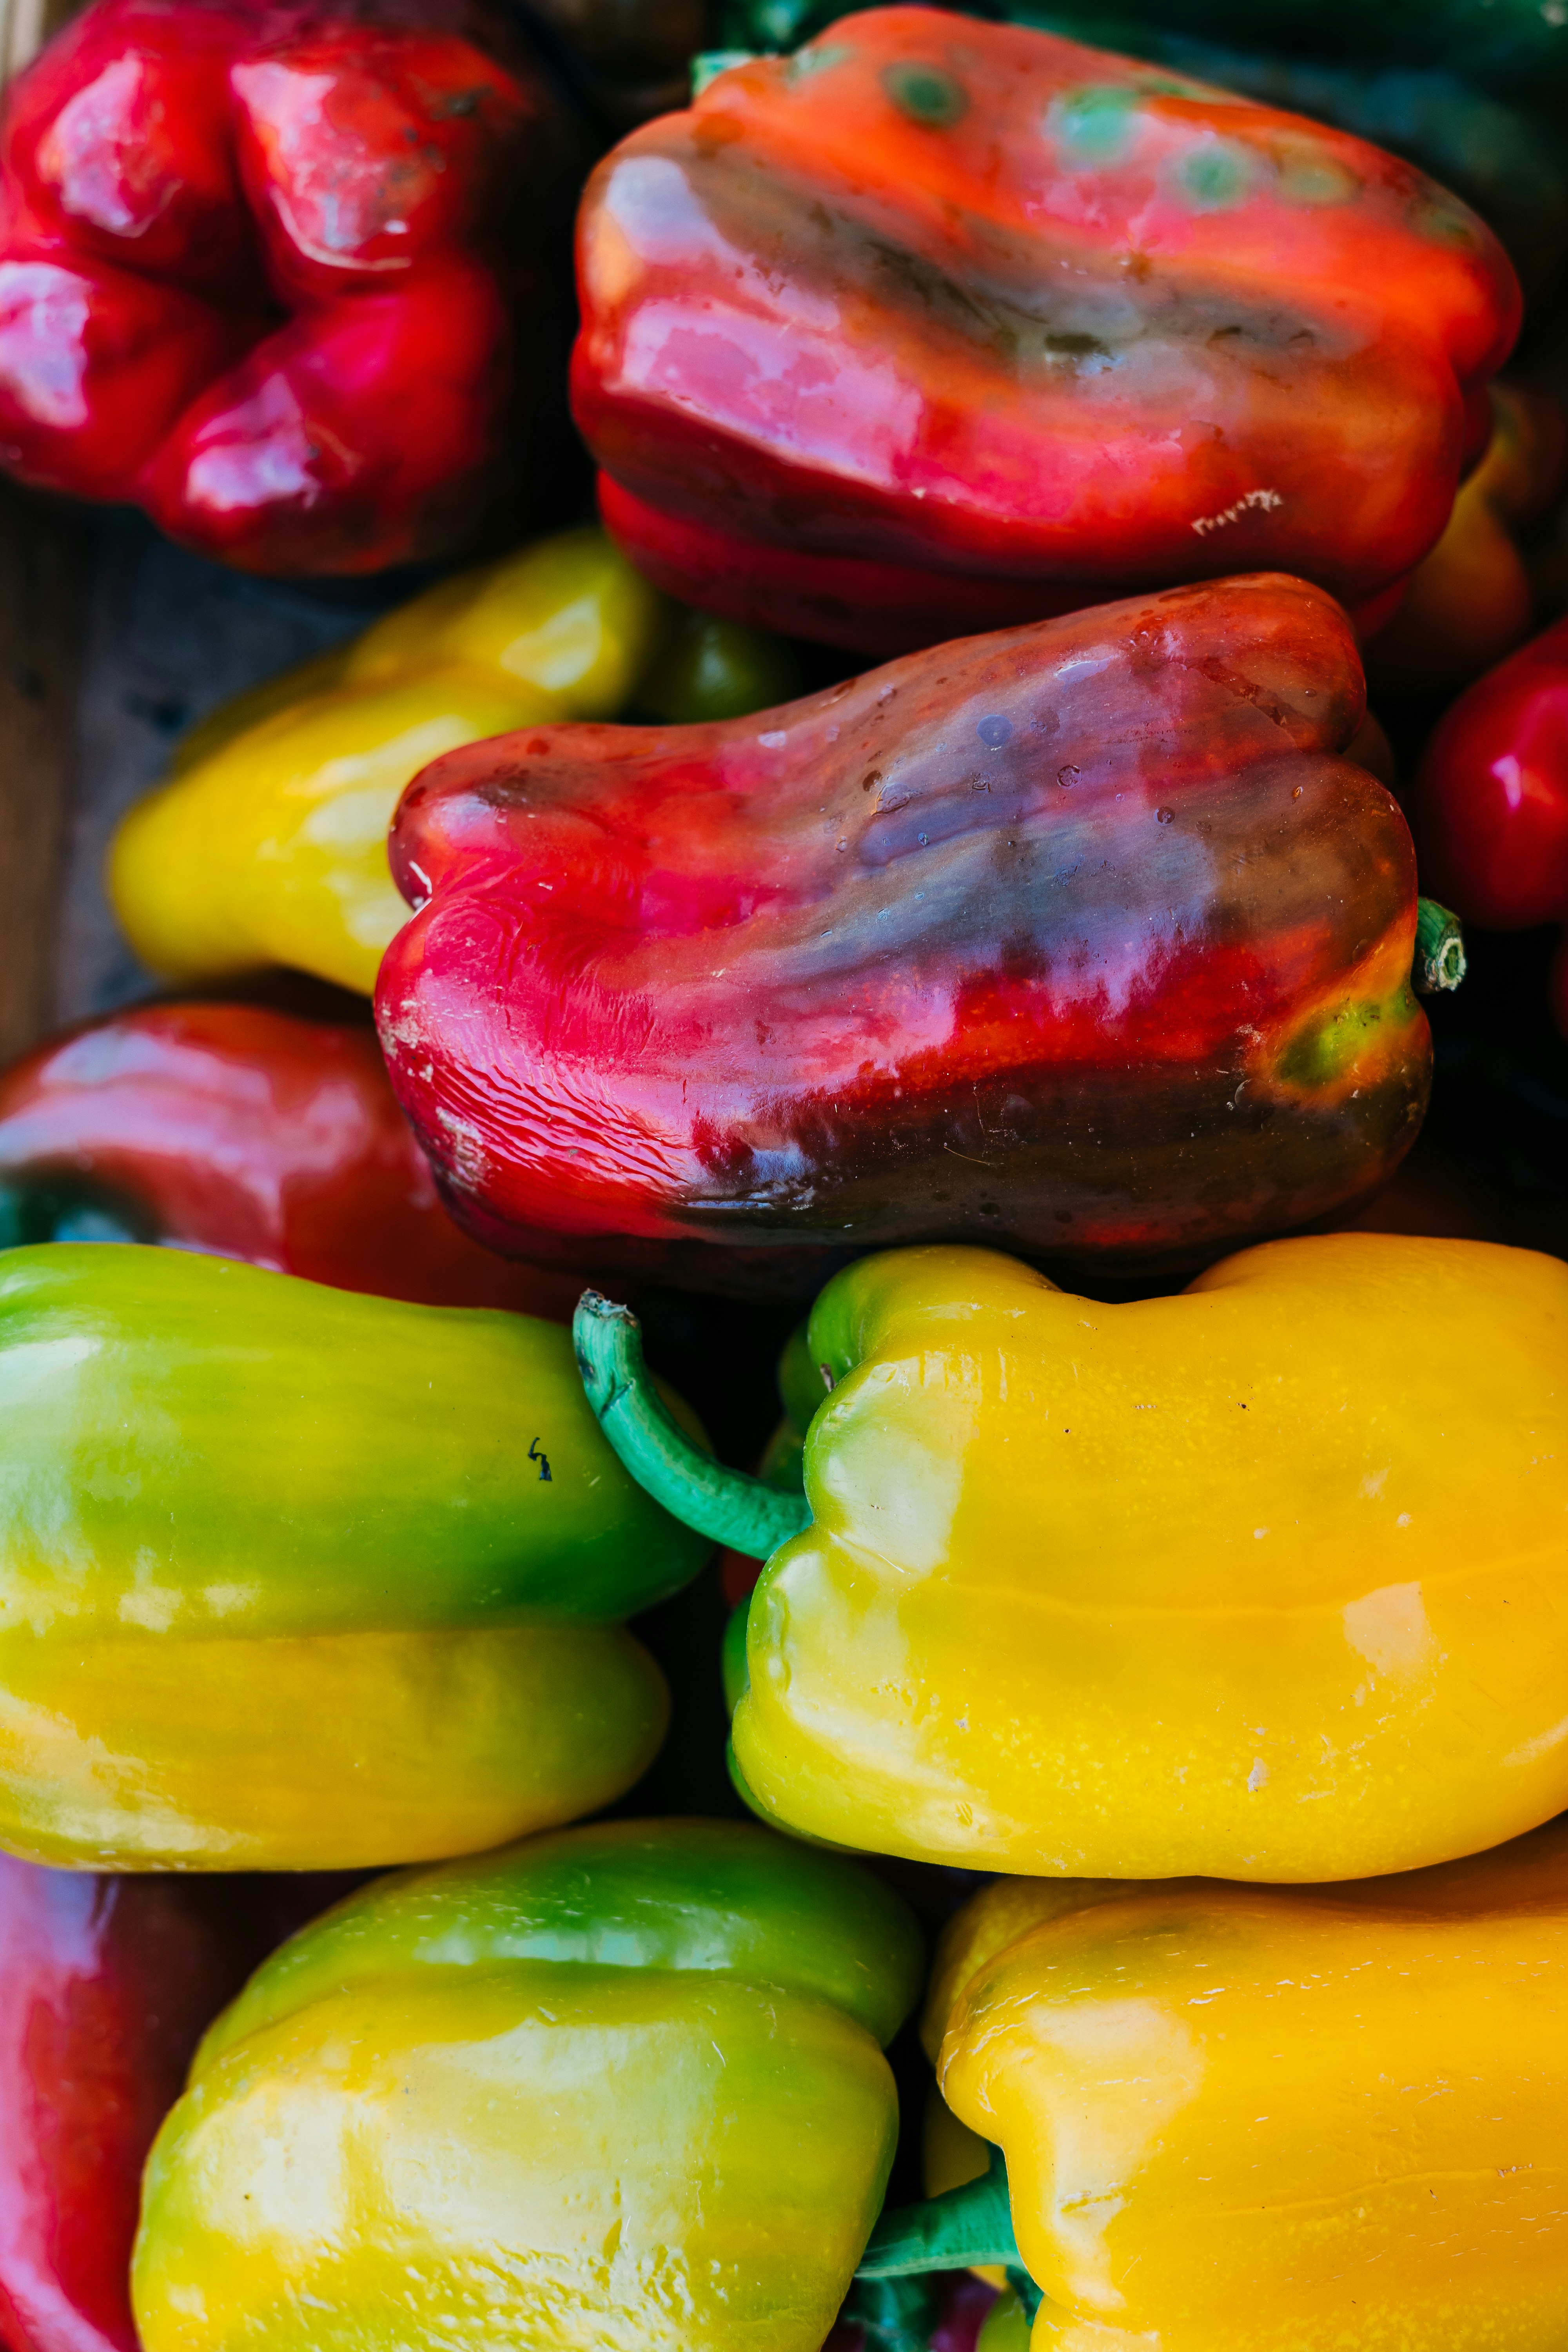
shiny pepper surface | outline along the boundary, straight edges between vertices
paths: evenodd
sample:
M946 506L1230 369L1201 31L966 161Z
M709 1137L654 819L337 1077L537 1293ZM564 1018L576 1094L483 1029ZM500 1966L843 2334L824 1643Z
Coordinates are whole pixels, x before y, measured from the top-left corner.
M855 1865L739 1824L689 1821L594 1826L450 1867L381 1881L329 1915L267 1965L209 2035L149 2166L133 2292L145 2352L217 2352L242 2340L266 2352L475 2352L521 2345L550 2352L818 2352L881 2201L898 2126L893 2078L880 2051L917 1996L921 1959L914 1925L898 1898Z
M1201 1253L1325 1213L1377 1184L1413 1140L1426 1100L1430 1038L1410 989L1416 879L1407 828L1388 791L1347 756L1364 710L1360 665L1342 612L1306 583L1268 576L1182 590L937 649L758 718L687 730L542 727L449 756L409 788L393 829L393 870L418 912L384 959L376 1007L392 1080L458 1212L483 1241L523 1254L523 1234L553 1227L603 1263L606 1236L681 1255L687 1279L720 1281L725 1250L822 1249L934 1236L993 1238L1098 1264Z
M0 1255L0 1376L5 1390L0 1617L0 1843L28 1857L80 1866L301 1869L355 1866L465 1852L598 1808L634 1781L658 1746L667 1707L658 1669L617 1622L689 1580L707 1550L637 1491L602 1441L583 1399L564 1330L526 1317L378 1299L177 1250L47 1244Z
M206 556L258 572L359 572L447 551L519 472L517 446L545 295L533 249L550 184L567 166L560 111L498 14L458 0L100 0L53 42L9 95L0 138L0 461L24 479L89 498L139 501L171 536Z
M1568 1622L1561 1604L1568 1558L1568 1268L1553 1258L1491 1244L1352 1233L1273 1243L1226 1259L1178 1295L1108 1307L1060 1291L1016 1261L973 1250L931 1248L866 1258L835 1277L811 1313L809 1351L835 1385L811 1422L804 1461L812 1524L774 1552L749 1603L746 1690L733 1718L733 1753L755 1803L783 1826L856 1847L1008 1872L1153 1877L1183 1872L1258 1880L1347 1878L1422 1865L1497 1843L1568 1805Z
M1321 2352L1330 2344L1354 2352L1556 2352L1568 2291L1568 2220L1562 2182L1563 2117L1568 2096L1568 1825L1559 1823L1475 1860L1358 1885L1269 1891L1196 1881L1140 1887L1066 1880L1001 1883L979 1895L950 1928L926 2023L945 2095L962 2118L1005 2149L1018 2249L1045 2294L1031 2337L1041 2352Z
M386 832L402 789L426 762L455 747L535 721L616 717L646 696L678 717L727 716L792 690L789 649L733 624L676 614L595 527L556 534L497 562L443 582L387 614L353 642L221 705L178 747L167 782L130 811L112 844L108 878L117 914L135 950L153 969L180 982L209 981L269 963L288 964L369 994L384 945L406 918L387 866Z
M1479 679L1449 708L1430 740L1415 781L1413 814L1420 843L1423 875L1459 913L1489 929L1510 929L1568 919L1568 620L1558 621Z
M1024 27L980 25L937 10L894 6L847 18L793 59L754 59L712 80L691 109L636 131L598 168L581 213L579 266L584 322L574 360L574 411L604 471L604 517L643 570L689 601L853 647L892 651L1156 585L1267 566L1303 573L1375 621L1445 527L1466 449L1486 432L1482 387L1511 346L1520 310L1512 268L1480 221L1413 168L1342 132Z
M475 1244L443 1210L426 1162L394 1099L373 1031L342 1022L305 1019L250 1004L160 1003L119 1013L52 1040L0 1076L0 1244L100 1240L151 1243L234 1258L334 1286L436 1305L501 1307L566 1320L581 1286L568 1277L508 1263Z

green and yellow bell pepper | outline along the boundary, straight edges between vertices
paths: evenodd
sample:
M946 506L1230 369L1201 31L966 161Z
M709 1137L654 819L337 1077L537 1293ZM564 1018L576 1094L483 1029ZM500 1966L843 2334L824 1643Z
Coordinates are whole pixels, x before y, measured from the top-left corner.
M858 1260L826 1286L809 1318L808 1354L830 1383L805 1441L805 1496L784 1494L698 1455L643 1385L635 1318L588 1294L575 1325L589 1395L623 1461L674 1510L717 1540L769 1559L750 1603L732 1750L744 1791L763 1816L801 1833L865 1850L1008 1872L1160 1878L1180 1871L1258 1881L1351 1878L1436 1863L1514 1836L1568 1805L1568 1265L1494 1244L1351 1233L1263 1244L1213 1266L1179 1295L1110 1306L1064 1292L1016 1259L961 1246L910 1249Z
M819 2352L880 2206L897 2134L897 2094L881 2050L916 1999L922 1968L919 1935L900 1899L858 1866L740 1823L635 1822L578 1830L366 1887L277 1953L209 2032L148 2165L133 2285L145 2352L483 2352L500 2345L584 2352Z
M640 1492L604 1442L584 1401L563 1328L518 1314L410 1305L158 1246L62 1243L0 1255L0 1845L35 1860L97 1868L300 1869L368 1865L469 1852L595 1811L637 1780L662 1738L668 1703L659 1669L619 1622L695 1574L707 1548Z
M356 639L225 705L184 739L163 785L131 810L112 845L108 875L115 910L137 954L157 972L182 982L208 982L267 964L288 964L368 994L385 945L408 918L387 866L386 832L403 788L429 761L462 744L539 722L616 718L631 706L666 721L731 717L787 697L798 683L793 655L777 638L675 607L630 566L599 529L585 525L442 583L387 615Z

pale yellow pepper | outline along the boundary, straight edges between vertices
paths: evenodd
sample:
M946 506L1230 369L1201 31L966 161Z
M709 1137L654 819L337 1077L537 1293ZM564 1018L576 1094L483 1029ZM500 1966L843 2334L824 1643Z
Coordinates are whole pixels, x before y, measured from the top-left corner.
M227 703L184 740L163 785L129 812L110 849L108 887L121 923L138 955L154 971L181 982L207 982L267 964L287 964L368 994L385 946L409 916L386 863L386 831L402 790L428 761L463 744L530 724L613 718L653 689L653 716L719 716L779 699L793 688L787 650L758 633L685 616L638 574L597 527L584 526L440 583L387 615L352 643Z

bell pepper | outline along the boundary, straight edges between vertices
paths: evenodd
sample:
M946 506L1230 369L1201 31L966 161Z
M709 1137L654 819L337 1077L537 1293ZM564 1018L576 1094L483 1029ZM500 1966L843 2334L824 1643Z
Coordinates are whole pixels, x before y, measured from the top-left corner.
M137 2352L128 2282L142 2165L159 2124L177 2097L200 2035L279 1938L344 1891L341 1882L110 1876L54 1871L0 1855L0 2338L11 2352Z
M1403 581L1443 531L1463 461L1487 433L1484 384L1509 352L1519 323L1519 285L1496 237L1464 206L1412 168L1345 134L1029 28L977 24L937 9L891 6L850 16L791 60L759 58L719 74L688 110L635 131L597 169L581 213L574 412L600 464L602 514L640 569L690 603L849 647L891 652L1159 585L1271 566L1306 575L1353 607L1365 628L1390 615Z
M5 1388L0 1595L0 1844L30 1859L112 1868L338 1869L466 1852L597 1809L639 1777L663 1737L667 1698L658 1668L618 1622L689 1581L708 1549L637 1490L593 1425L562 1327L526 1317L384 1300L203 1255L157 1248L56 1243L0 1255L0 1377Z
M726 717L792 690L795 676L791 650L735 625L678 614L592 527L568 531L426 591L342 647L243 695L209 716L176 751L168 781L128 813L111 847L109 878L115 910L136 952L155 971L179 982L212 981L269 963L289 964L368 994L384 946L406 917L387 866L385 833L402 788L435 755L456 746L539 720L615 717L645 694L674 718Z
M1558 2340L1568 2275L1568 2227L1559 2181L1568 2054L1561 1990L1568 1965L1568 1824L1559 1823L1472 1860L1358 1885L1268 1889L1198 1881L1136 1885L1061 1879L997 1882L953 1921L940 1958L925 2024L942 2089L959 2116L996 2144L1001 2159L988 2182L883 2220L867 2252L869 2270L941 2256L952 2242L1021 2252L1033 2330L999 2310L982 2338L988 2352L1318 2352L1327 2344L1435 2352L1541 2352Z
M1568 1391L1561 1375L1568 1265L1492 1244L1348 1232L1268 1244L1223 1261L1177 1295L1102 1306L997 1253L942 1246L868 1256L836 1276L811 1310L808 1350L831 1386L806 1434L804 1496L779 1493L696 1452L645 1385L636 1318L587 1293L574 1327L588 1395L621 1459L678 1517L767 1564L750 1602L732 1754L749 1801L781 1826L862 1850L1012 1873L1290 1880L1348 1878L1426 1865L1497 1843L1567 1806Z
M1439 8L1420 5L1331 10L1304 6L1259 10L1228 0L1123 0L1112 7L1058 0L973 0L958 13L1022 23L1095 46L1114 47L1231 91L1336 126L1406 159L1462 197L1497 231L1531 292L1544 292L1568 243L1568 190L1559 110L1568 82L1568 42L1535 0L1469 0ZM721 0L714 33L721 53L792 50L853 11L854 0Z
M51 1039L0 1076L0 1246L58 1241L133 1241L213 1253L342 1288L436 1305L502 1307L566 1321L581 1287L579 1281L498 1259L464 1234L441 1207L428 1167L393 1097L374 1032L342 1022L304 1019L258 1006L196 1002L147 1005L108 1016Z
M660 2352L819 2352L881 2201L897 2133L897 2094L882 2049L916 1998L922 1970L919 1935L900 1899L856 1865L740 1824L679 1820L598 1825L369 1886L278 1953L209 2032L149 2163L132 2290L145 2352L197 2352L246 2341L263 2352L393 2347L399 2352L474 2352L497 2345L634 2345Z
M1568 466L1568 417L1553 398L1528 387L1497 384L1490 387L1495 432L1483 460L1460 487L1445 535L1414 573L1399 612L1367 650L1368 679L1374 693L1451 694L1500 659L1531 631L1539 600L1530 542L1563 491Z
M1431 738L1415 780L1413 814L1424 877L1468 919L1489 929L1510 929L1568 919L1568 621L1560 620L1475 682L1448 709Z
M516 488L552 324L540 230L573 153L565 116L500 11L465 0L96 0L13 87L0 132L0 461L22 479L92 499L138 501L182 545L252 572L353 573L447 552Z
M543 725L437 761L405 793L392 833L393 872L417 914L386 951L376 998L390 1076L458 1214L489 1246L518 1251L536 1228L571 1236L601 1265L656 1250L698 1285L742 1279L747 1250L811 1276L827 1251L933 1235L1005 1240L1076 1263L1149 1265L1317 1217L1375 1188L1415 1139L1427 1095L1429 1032L1409 990L1417 911L1412 845L1392 795L1349 758L1364 710L1361 667L1343 614L1305 583L1266 576L1160 594L915 656L780 710L724 726L651 730Z

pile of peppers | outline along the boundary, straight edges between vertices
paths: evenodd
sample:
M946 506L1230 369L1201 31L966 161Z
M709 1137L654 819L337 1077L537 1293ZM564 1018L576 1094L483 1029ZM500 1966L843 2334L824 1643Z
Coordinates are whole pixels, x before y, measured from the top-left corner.
M1495 991L1497 931L1563 927L1549 991L1568 1039L1568 416L1552 365L1554 269L1568 251L1568 16L1517 0L1241 10L1233 0L969 0L955 9L784 0L88 0L0 100L0 462L23 500L132 504L191 558L284 580L326 649L225 699L200 680L163 772L119 819L103 879L134 979L0 1075L0 2352L1559 2352L1568 2299L1568 1262L1434 1146L1469 958Z

